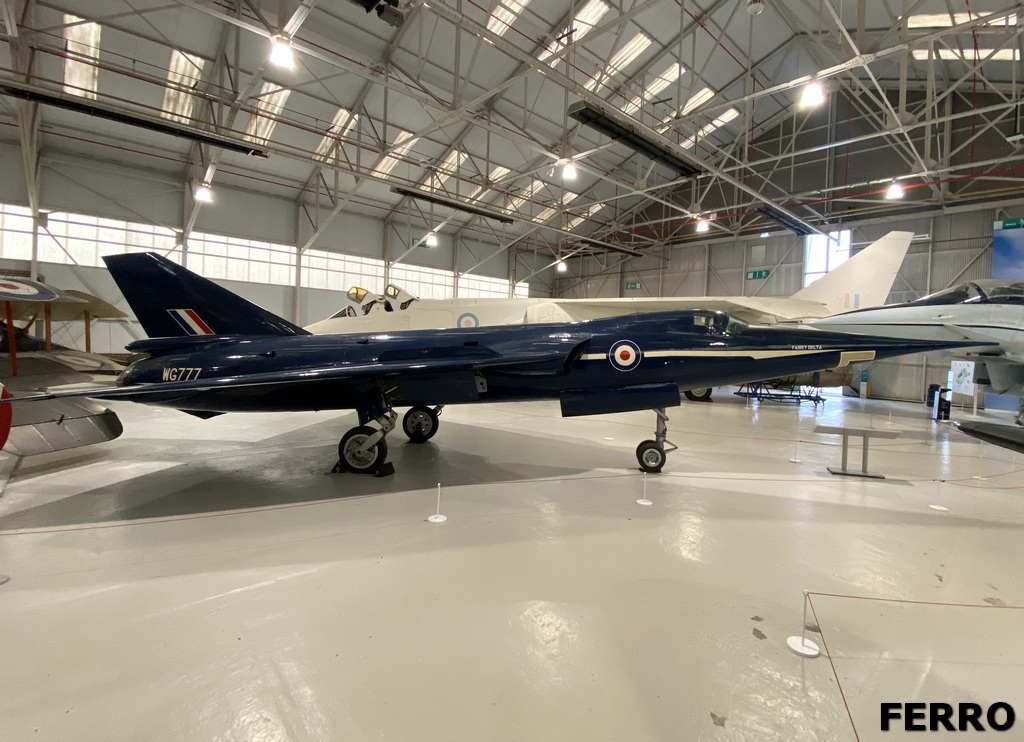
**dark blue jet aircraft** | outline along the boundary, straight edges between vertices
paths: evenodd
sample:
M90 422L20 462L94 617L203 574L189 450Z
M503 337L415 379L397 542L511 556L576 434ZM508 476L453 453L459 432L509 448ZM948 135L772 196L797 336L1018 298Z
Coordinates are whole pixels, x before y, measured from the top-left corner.
M658 472L674 446L668 441L665 408L680 404L680 390L747 382L845 365L852 362L959 346L964 343L917 341L835 333L803 328L753 327L715 311L661 312L570 323L399 332L373 335L314 335L154 253L104 257L112 275L150 338L132 343L126 349L149 354L122 373L117 387L44 395L32 399L78 396L125 400L174 408L205 418L226 412L355 409L360 422L339 441L339 461L351 472L379 473L387 455L385 436L395 428L398 406L411 406L402 426L412 442L424 442L435 434L442 405L558 398L563 417L651 409L658 413L655 439L642 441L635 453L643 471Z

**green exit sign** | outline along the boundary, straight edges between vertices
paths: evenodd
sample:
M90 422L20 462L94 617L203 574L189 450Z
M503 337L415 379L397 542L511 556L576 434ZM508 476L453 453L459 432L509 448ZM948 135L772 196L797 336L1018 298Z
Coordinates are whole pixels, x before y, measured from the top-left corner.
M770 273L770 269L763 269L759 270L749 271L746 274L746 280L761 279L765 279L769 277Z
M993 222L994 229L998 230L1001 229L1005 230L1012 229L1019 229L1024 227L1024 219L1016 218Z
M628 290L641 290L642 286L641 282L637 281L632 281L627 283L626 288Z

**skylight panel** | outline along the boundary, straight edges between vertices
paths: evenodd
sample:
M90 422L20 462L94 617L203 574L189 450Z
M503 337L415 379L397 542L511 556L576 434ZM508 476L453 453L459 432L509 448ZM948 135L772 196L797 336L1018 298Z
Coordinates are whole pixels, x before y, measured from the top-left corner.
M589 0L576 15L570 25L566 28L554 39L548 43L538 56L539 61L545 61L569 43L577 42L588 34L611 8L604 0ZM549 66L555 66L561 58L550 61ZM569 36L564 35L571 30L573 31Z
M510 169L503 166L498 165L493 167L488 178L488 183L493 183L498 181L510 173ZM477 200L482 197L485 193L490 191L490 188L484 185L478 185L467 197L467 201L472 201Z
M271 82L264 82L256 101L256 110L251 117L244 133L243 137L249 141L266 143L277 123L277 117L280 113L291 91L280 87L276 84Z
M386 177L394 168L399 163L401 158L410 150L415 141L415 139L409 131L400 130L395 138L393 147L391 153L385 156L377 166L373 168L373 172L380 177Z
M522 11L529 4L530 0L501 0L492 12L487 24L488 30L500 36L506 32Z
M63 30L67 55L64 62L64 75L63 88L66 93L96 99L98 69L97 62L99 56L101 28L99 24L87 21L77 16L65 13Z
M644 94L636 96L625 104L622 109L627 115L631 115L640 109L643 101L651 101L673 82L679 78L686 70L677 62L672 65L652 81L647 87Z
M695 145L697 141L705 138L718 129L740 116L740 111L735 108L730 108L698 131L693 137L682 143L682 147L691 147Z
M188 123L191 117L195 99L192 91L200 81L205 62L202 58L176 50L172 51L167 81L168 86L164 94L162 108L160 114L165 118L182 123Z
M559 207L549 207L536 216L536 221L545 222L549 220L560 210ZM562 199L561 209L563 209L570 203L577 198L579 194L571 192L567 192Z
M687 102L681 109L680 114L682 116L686 115L704 104L714 97L715 93L712 89L705 87L689 98Z
M314 158L322 162L326 160L335 143L341 144L341 140L346 136L358 122L359 114L353 115L346 109L342 107L336 113L328 129L315 150Z
M658 131L663 132L667 130L676 119L686 115L703 105L716 95L715 91L707 87L705 87L689 98L689 99L679 112L671 114L663 119L660 125L656 127Z
M442 188L446 182L452 178L456 173L459 167L464 163L468 156L456 149L452 149L445 159L437 166L437 171L429 173L423 183L432 191L436 191Z
M906 17L908 28L935 28L950 27L968 22L974 19L983 18L993 14L989 12L981 12L971 13L963 12L951 14L947 13L923 14L917 14ZM984 25L999 26L1013 26L1018 24L1017 14L1010 14L989 22Z
M652 40L643 33L637 33L609 60L607 68L596 76L585 83L585 87L589 90L593 90L602 77L610 77L620 73L651 45Z
M971 49L964 51L942 48L934 51L934 57L932 51L925 49L916 49L912 52L914 60L927 60L936 57L943 60L954 60L972 62L976 60L997 61L1017 61L1019 57L1018 49L997 49L987 48Z
M590 218L605 207L604 203L593 205L581 215L574 217L568 221L566 229L571 231L584 221Z
M544 186L544 182L536 178L533 182L517 195L511 198L507 209L512 212L517 212L523 204L535 194L540 188Z

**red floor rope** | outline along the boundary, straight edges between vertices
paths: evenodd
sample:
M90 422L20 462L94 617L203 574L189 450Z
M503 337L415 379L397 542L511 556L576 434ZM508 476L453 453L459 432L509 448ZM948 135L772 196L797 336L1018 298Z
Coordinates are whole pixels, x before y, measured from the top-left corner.
M807 597L808 603L811 609L819 634L834 676L855 737L857 742L861 741L855 724L850 707L846 699L835 665L828 648L821 625L810 597L812 593L808 592Z
M825 652L828 659L854 734L858 742L860 738L836 668L835 663L828 648L821 622L818 618L811 596L827 597L844 599L917 605L945 607L995 609L1024 610L1024 605L967 604L903 599L821 592L815 591L807 591L806 596Z
M1008 605L974 604L954 603L877 597L808 591L808 595L879 602L947 607L981 608L986 609L990 608L1024 610L1024 605Z

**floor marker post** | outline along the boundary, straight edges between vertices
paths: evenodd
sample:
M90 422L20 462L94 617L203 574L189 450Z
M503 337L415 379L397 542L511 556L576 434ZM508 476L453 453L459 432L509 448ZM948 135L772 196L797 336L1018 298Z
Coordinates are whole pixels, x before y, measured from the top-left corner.
M647 499L647 472L644 472L643 477L643 495L641 499L636 500L636 503L643 506L650 506L653 504L651 500Z
M432 523L439 524L444 522L448 519L446 516L440 513L441 489L441 483L437 483L437 509L436 514L429 516L427 520Z
M929 504L929 508L938 512L948 512L949 508L939 504ZM941 488L942 484L942 480L936 480L936 500L941 502L942 498Z

